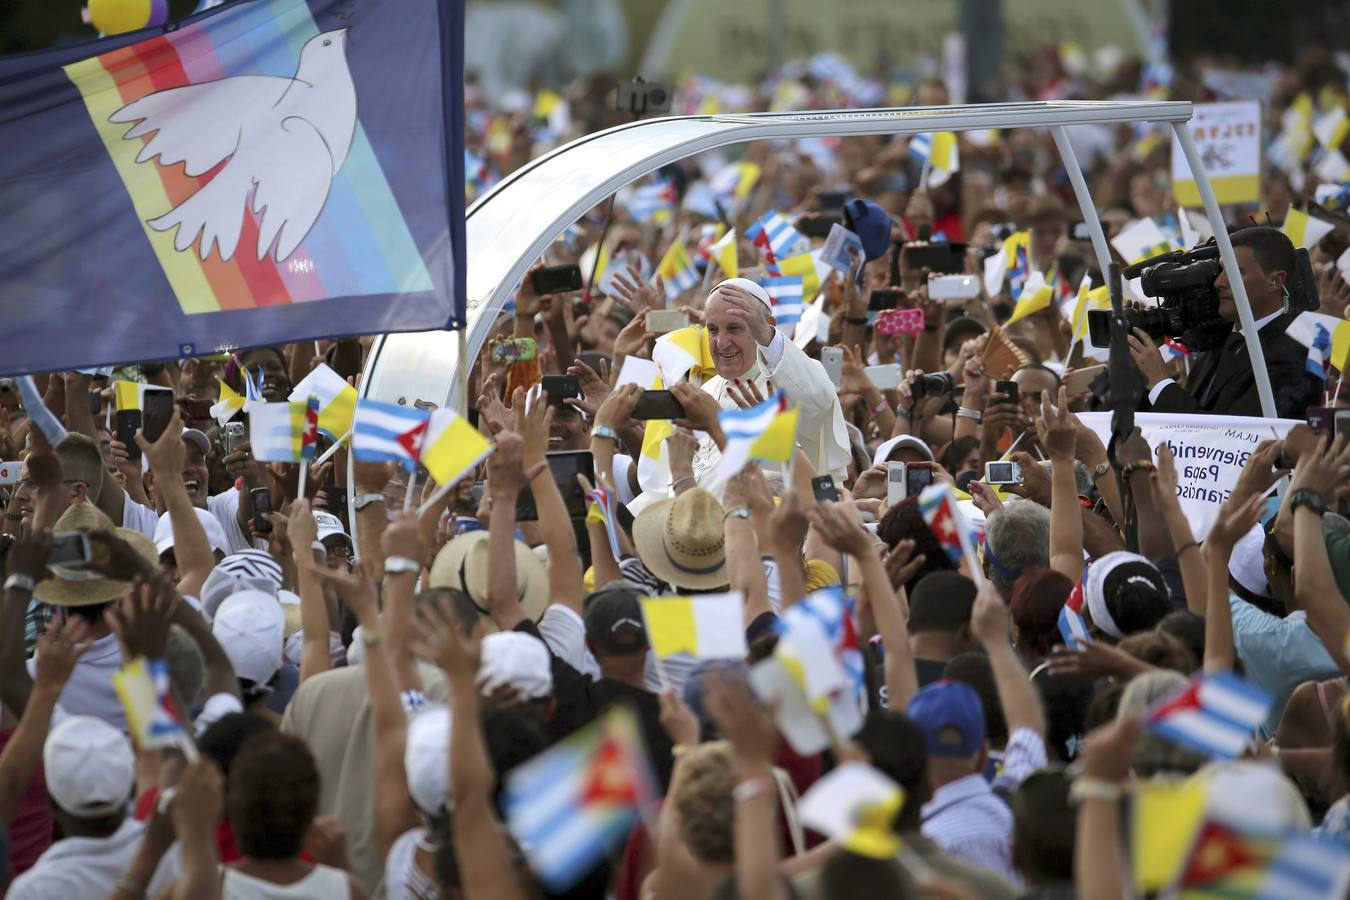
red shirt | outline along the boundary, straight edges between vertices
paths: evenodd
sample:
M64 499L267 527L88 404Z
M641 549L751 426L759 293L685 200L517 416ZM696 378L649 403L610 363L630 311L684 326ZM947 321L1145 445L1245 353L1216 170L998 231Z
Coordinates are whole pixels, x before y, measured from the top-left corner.
M41 761L40 760L16 808L14 817L8 828L10 844L9 857L15 875L26 871L52 843L54 824ZM12 737L15 729L0 730L0 751L4 748Z

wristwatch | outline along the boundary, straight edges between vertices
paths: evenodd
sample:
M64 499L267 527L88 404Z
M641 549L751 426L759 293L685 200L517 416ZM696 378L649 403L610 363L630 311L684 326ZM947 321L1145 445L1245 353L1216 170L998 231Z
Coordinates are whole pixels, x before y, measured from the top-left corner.
M411 558L399 556L391 556L386 559L384 568L387 575L405 573L416 574L420 574L422 566Z
M1320 516L1326 513L1327 507L1323 495L1318 491L1308 488L1299 488L1291 493L1289 500L1291 510L1296 510L1300 507L1306 507Z
M960 406L955 414L959 417L971 419L977 423L982 423L982 411Z
M1094 482L1110 471L1111 467L1109 461L1103 462L1095 466L1092 471L1092 479Z
M386 501L384 495L380 493L364 493L356 496L353 501L353 506L356 511L360 511L372 503L378 502L383 503Z
M615 430L609 426L603 425L597 425L591 430L591 438L603 438L618 442L619 438Z
M739 505L727 510L724 515L724 521L730 518L737 518L748 519L750 516L750 512L747 506L743 505Z
M9 576L4 583L4 590L7 591L16 589L30 594L34 591L36 584L35 580L26 574L16 573Z

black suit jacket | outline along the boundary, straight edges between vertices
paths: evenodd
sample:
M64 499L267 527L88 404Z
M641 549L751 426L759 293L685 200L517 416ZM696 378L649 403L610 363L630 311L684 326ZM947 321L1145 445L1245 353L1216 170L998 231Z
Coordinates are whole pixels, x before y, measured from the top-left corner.
M1192 366L1185 390L1174 383L1166 385L1150 411L1169 413L1202 413L1259 417L1263 415L1252 369L1244 341L1235 332L1222 348L1200 354ZM1258 337L1263 351L1278 416L1284 418L1303 419L1309 406L1319 405L1323 391L1323 383L1307 371L1308 348L1285 333L1298 312L1286 312L1260 329Z

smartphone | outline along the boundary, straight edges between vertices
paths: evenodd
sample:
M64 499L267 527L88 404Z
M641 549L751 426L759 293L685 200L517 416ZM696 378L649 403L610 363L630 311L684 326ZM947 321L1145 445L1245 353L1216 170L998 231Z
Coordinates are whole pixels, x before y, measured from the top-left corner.
M1090 346L1098 348L1106 348L1110 346L1111 310L1087 310L1088 340Z
M1001 485L1020 484L1024 481L1019 463L1011 461L991 461L986 463L984 483L990 485Z
M811 481L813 495L816 501L828 501L835 502L839 501L839 495L832 476L827 474L815 477Z
M842 386L843 349L836 347L825 347L820 350L820 361L833 385L838 389Z
M864 369L864 373L870 382L880 390L890 390L898 388L902 380L901 370L899 364L886 364L888 365L869 366Z
M136 432L142 428L142 410L131 409L129 410L119 410L115 413L114 424L116 439L125 445L129 459L139 459L141 455L141 450L135 439Z
M963 274L965 270L965 254L966 244L944 242L919 246L908 246L904 248L904 264L908 270L918 270L927 268L930 274Z
M1089 228L1084 221L1071 222L1068 228L1068 236L1070 240L1080 242L1090 242L1092 238Z
M530 361L537 359L537 344L535 338L513 338L500 341L492 345L490 351L490 360L495 364L511 364Z
M1307 423L1310 429L1316 434L1322 436L1326 443L1330 444L1334 438L1336 425L1335 421L1337 412L1336 407L1321 406L1317 407L1309 407L1307 411Z
M272 529L271 522L266 518L273 510L272 499L270 489L265 487L259 487L250 490L253 513L253 523L257 532L261 534L270 533Z
M18 484L22 479L23 462L14 461L16 462L0 462L0 486L4 486Z
M240 445L247 442L246 425L241 422L226 422L222 429L222 443L225 455L229 455L237 450Z
M149 442L157 441L161 437L168 426L173 414L175 403L173 392L169 390L154 390L148 389L143 392L142 401L143 424L142 428L145 439Z
M894 289L888 288L884 289L873 289L869 295L868 311L873 312L880 312L897 308L900 299L901 291Z
M543 392L547 397L548 403L560 403L566 399L579 397L580 393L578 376L570 375L549 375L542 375L541 383Z
M840 221L839 217L823 214L801 216L796 223L796 229L805 237L820 238L827 237L833 225Z
M594 467L593 456L589 450L549 452L546 457L553 479L561 494L570 520L584 519L586 515L586 505L584 493L575 477L580 474L585 476L594 484ZM527 486L518 497L516 515L517 521L538 521L537 506L531 489Z
M1019 389L1017 383L1009 380L1010 381L999 381L995 382L994 393L1002 394L1009 402L1015 403L1019 402Z
M48 565L58 565L75 566L87 564L92 558L91 546L87 533L79 531L61 532L53 534L51 552L48 561Z
M652 310L647 313L645 322L647 330L653 333L663 334L678 330L690 325L688 315L684 310Z
M685 411L679 400L669 390L647 390L642 393L635 406L632 415L635 420L659 420L677 419L685 417Z
M928 295L930 299L937 300L962 301L969 300L979 296L981 284L979 276L967 274L960 275L945 275L930 277L928 284Z
M90 392L88 396L89 398L89 406L91 414L97 417L102 411L103 399L100 393L94 392Z
M1089 390L1091 383L1107 368L1105 364L1101 364L1073 371L1064 377L1062 382L1070 397L1083 393Z
M886 503L888 507L895 506L908 497L906 478L906 463L899 461L888 461L887 468Z
M1338 409L1335 414L1334 422L1335 424L1335 435L1339 438L1350 440L1350 410Z
M579 264L566 264L564 265L544 267L531 274L531 282L534 292L539 295L554 294L581 291L584 285Z
M918 496L924 489L932 484L933 480L932 462L922 461L907 464L905 473L907 496Z
M601 364L603 360L606 370L613 371L613 360L611 354L600 351L585 351L577 354L575 358L578 362L583 363L598 374L602 373Z

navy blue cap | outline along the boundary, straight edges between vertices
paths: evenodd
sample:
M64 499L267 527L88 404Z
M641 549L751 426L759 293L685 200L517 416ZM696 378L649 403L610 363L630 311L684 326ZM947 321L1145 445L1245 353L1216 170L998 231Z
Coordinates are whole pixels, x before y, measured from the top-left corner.
M847 202L844 207L844 224L860 238L863 248L866 261L872 261L881 258L887 253L890 243L892 223L889 215L876 203L861 199L854 199Z
M981 701L974 689L965 683L949 679L944 679L922 688L911 700L906 713L923 731L930 756L966 757L975 755L984 744L986 736L985 719Z

